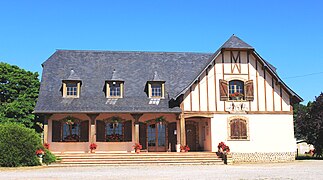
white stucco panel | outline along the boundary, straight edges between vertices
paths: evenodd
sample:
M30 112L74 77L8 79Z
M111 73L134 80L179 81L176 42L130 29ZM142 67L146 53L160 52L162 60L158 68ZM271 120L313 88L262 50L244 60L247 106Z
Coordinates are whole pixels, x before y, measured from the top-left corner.
M295 152L295 144L293 124L293 115L238 115L244 117L248 119L249 133L249 140L229 140L228 127L228 118L235 115L216 115L211 119L212 141L212 151L217 151L217 147L218 143L222 141L226 143L230 148L232 152L241 152L245 153L262 152Z

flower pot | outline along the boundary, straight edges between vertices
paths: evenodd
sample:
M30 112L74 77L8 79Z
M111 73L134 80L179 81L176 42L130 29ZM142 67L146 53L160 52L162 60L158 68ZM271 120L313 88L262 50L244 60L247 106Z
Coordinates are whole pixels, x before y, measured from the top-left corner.
M91 149L90 151L91 153L95 153L95 149Z
M185 150L181 150L181 152L187 152Z
M135 151L138 155L140 153L140 149L136 149Z

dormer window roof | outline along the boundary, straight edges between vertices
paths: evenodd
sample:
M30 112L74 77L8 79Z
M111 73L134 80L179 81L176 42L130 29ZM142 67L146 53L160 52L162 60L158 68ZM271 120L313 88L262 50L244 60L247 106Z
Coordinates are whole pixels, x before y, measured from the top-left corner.
M62 80L62 94L64 98L79 98L80 96L81 82L82 82L81 78L77 75L73 69L72 68L69 75L66 79Z
M153 76L151 80L147 82L148 86L148 94L149 98L160 99L165 97L165 81L160 77L162 76L158 75L157 71L155 71Z
M109 98L122 98L123 96L124 82L122 78L119 75L115 69L114 69L112 73L112 75L110 79L108 80L106 80L106 97Z

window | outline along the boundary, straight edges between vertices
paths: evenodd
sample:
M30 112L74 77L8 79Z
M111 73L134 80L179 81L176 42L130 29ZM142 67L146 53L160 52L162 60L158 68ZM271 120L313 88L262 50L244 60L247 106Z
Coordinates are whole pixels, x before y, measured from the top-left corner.
M67 83L66 86L66 92L67 96L77 96L77 83Z
M230 128L230 139L233 140L247 140L248 138L247 129L248 131L247 124L247 120L236 118L238 119L234 119L230 120L229 126Z
M72 81L67 81L63 82L63 97L72 98L78 98L80 93L80 82Z
M150 95L153 97L162 97L162 89L161 84L152 84L151 87L152 94Z
M153 83L149 83L149 97L152 98L164 98L164 83L161 83L155 82Z
M62 140L65 142L70 142L70 141L74 142L74 141L78 142L79 141L80 133L80 124L78 123L64 123L63 126L63 132L62 137L63 135Z
M53 120L52 123L52 141L55 142L88 142L89 140L89 121L87 120L82 121L77 119L71 118L67 118L63 120Z
M96 122L96 129L97 127L96 136L96 140L99 142L127 142L132 141L132 121L112 121L111 119L109 120L104 120L106 121L98 120Z
M123 94L123 82L118 82L114 81L112 82L108 82L106 86L107 86L107 97L110 98L122 98Z
M106 141L109 142L119 142L123 141L123 124L121 123L106 123Z
M234 80L229 82L229 100L244 100L244 82L242 82L244 81Z

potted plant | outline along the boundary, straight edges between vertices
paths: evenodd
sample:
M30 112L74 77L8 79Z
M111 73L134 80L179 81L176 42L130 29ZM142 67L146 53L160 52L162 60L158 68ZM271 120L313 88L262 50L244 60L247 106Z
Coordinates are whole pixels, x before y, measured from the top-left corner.
M180 147L181 151L182 152L188 152L190 149L188 145L183 145Z
M38 149L37 151L36 149L36 154L39 159L39 162L42 164L43 159L42 159L45 153L43 149Z
M141 148L142 150L142 145L139 143L135 143L133 146L134 149L136 153L140 153Z
M230 99L233 100L242 100L244 96L244 94L239 92L234 92L236 93L229 94Z
M40 158L42 158L44 154L44 151L42 149L38 149L37 151L36 149L36 155Z
M91 143L90 146L90 151L91 153L95 153L96 147L97 149L97 144L93 143Z

